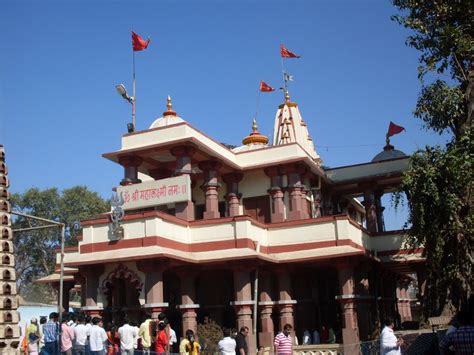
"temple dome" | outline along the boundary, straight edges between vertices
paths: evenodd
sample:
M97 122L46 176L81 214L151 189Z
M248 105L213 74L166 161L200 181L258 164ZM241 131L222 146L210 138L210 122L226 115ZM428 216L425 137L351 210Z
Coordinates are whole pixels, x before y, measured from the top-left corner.
M231 150L235 153L258 149L268 146L268 141L269 141L268 137L259 133L256 121L254 117L252 127L252 132L242 140L243 146L239 146Z
M405 157L407 156L406 154L399 150L395 150L393 145L390 145L389 143L384 146L383 151L377 154L372 160L372 162L378 162L388 160Z
M168 95L167 102L167 110L164 112L162 117L158 118L151 124L149 128L154 128L163 127L183 122L185 122L182 118L178 116L176 112L172 109L171 97L169 96Z

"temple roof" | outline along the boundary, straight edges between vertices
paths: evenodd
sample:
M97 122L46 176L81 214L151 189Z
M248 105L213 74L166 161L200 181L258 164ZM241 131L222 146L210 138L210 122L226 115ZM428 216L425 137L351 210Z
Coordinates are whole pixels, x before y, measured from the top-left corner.
M273 145L279 145L291 143L298 143L308 154L313 159L320 164L320 158L315 150L313 141L310 135L307 127L300 113L297 103L289 101L289 96L286 95L284 103L280 105L275 118Z
M382 152L378 153L372 160L372 162L377 162L381 161L390 160L392 159L406 157L406 154L401 151L397 150L394 149L394 146L387 143L384 147Z
M177 116L177 114L172 108L171 96L168 96L167 101L167 110L164 112L162 117L158 118L151 124L149 128L155 128L162 127L175 124L178 123L184 122L184 121L181 117Z

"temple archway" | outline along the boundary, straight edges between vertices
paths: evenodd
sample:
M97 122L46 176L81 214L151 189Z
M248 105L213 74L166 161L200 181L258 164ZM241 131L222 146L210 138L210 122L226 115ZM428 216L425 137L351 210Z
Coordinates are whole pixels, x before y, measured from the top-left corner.
M121 263L112 271L111 271L103 281L101 287L107 303L104 314L104 323L113 322L120 325L124 317L128 317L130 321L139 323L142 313L139 298L140 294L143 287L143 283L136 271L130 269Z

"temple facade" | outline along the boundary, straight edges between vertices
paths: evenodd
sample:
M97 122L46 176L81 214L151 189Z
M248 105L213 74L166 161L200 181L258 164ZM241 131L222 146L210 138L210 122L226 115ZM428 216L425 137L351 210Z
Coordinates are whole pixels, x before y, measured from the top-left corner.
M20 329L18 325L19 319L19 315L17 311L18 306L18 302L16 286L15 258L13 252L13 240L11 226L11 210L8 187L9 187L8 172L7 166L5 160L5 152L4 147L0 144L0 223L1 235L0 294L0 354L18 354L19 348Z
M248 325L250 350L254 353L257 346L271 346L275 334L287 323L292 324L296 336L301 339L303 332L330 326L335 330L337 340L348 354L358 353L359 341L368 340L378 329L380 319L387 315L394 316L401 322L412 320L407 288L416 273L423 275L422 249L410 250L404 248L402 231L385 231L382 196L395 190L408 166L408 157L389 144L372 160L361 164L324 169L298 105L287 96L276 112L272 144L260 133L255 120L249 135L243 139L243 146L230 149L200 131L178 116L169 97L166 111L145 130L126 134L122 137L120 149L102 156L124 167L124 178L117 185L113 212L82 221L83 233L76 247L65 248L65 307L69 290L80 285L83 310L92 315L102 315L106 322L125 316L138 320L145 314L165 312L178 335L196 327L206 315L222 326L236 328ZM58 282L57 275L50 275L44 282Z

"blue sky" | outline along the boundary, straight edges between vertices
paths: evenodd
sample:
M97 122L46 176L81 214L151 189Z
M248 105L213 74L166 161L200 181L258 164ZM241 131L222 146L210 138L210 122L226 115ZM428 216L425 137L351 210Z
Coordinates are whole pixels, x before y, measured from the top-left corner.
M421 123L412 113L420 87L417 77L418 52L404 45L408 31L389 19L396 11L389 1L373 0L349 1L282 0L246 1L44 1L3 0L0 16L0 30L3 35L0 60L0 143L5 146L12 192L21 192L32 186L65 188L80 184L108 198L124 174L122 168L102 158L101 154L119 149L121 136L130 120L130 106L115 93L114 85L123 82L131 92L132 70L131 29L152 41L147 50L136 53L137 88L137 129L146 129L165 109L167 94L171 95L175 109L182 118L219 141L238 145L251 129L251 122L255 112L258 83L261 79L278 88L281 84L280 42L303 58L286 61L286 67L296 80L290 84L291 99L298 103L324 165L332 167L367 162L382 149L387 128L390 120L406 128L406 132L393 137L392 144L408 154L420 147L444 142L444 138L422 129ZM261 95L258 120L260 132L271 135L275 113L283 95L278 92ZM404 213L392 214L386 224L394 228L402 226Z

